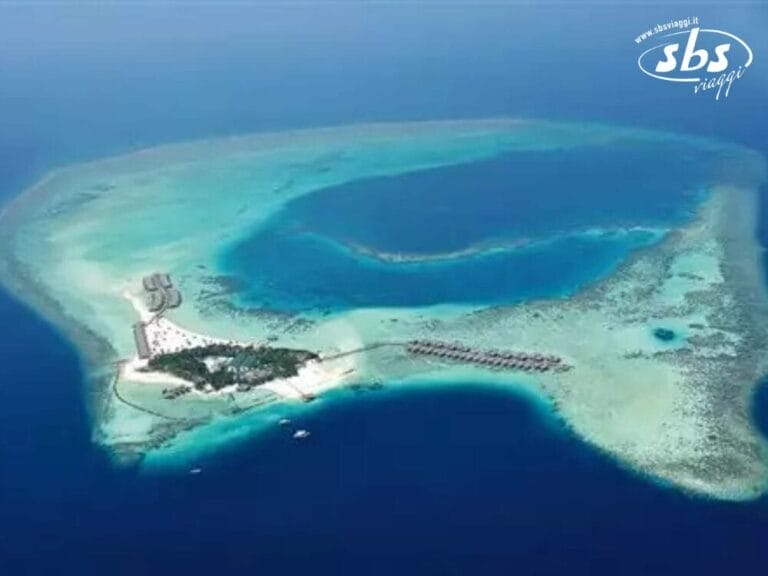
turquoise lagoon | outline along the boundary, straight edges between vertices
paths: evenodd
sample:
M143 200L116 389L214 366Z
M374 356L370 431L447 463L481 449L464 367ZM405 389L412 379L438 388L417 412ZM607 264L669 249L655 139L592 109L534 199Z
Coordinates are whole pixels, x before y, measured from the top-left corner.
M159 268L176 277L185 296L185 305L171 316L186 327L227 338L258 338L287 326L264 326L256 316L233 323L228 309L323 316L368 308L420 308L434 305L472 308L550 297L564 297L615 269L632 252L651 245L690 217L711 184L723 180L721 159L738 152L738 148L706 140L605 125L498 119L491 120L369 125L269 134L166 146L59 170L11 206L4 219L13 238L11 260L27 282L20 294L44 294L58 302L50 316L66 329L74 316L92 334L107 342L119 359L135 353L128 327L136 318L122 294L139 288L141 276Z
M219 265L232 280L244 305L283 310L330 310L383 306L421 306L450 303L471 305L509 303L527 299L568 295L589 282L607 275L632 251L656 243L668 229L683 222L706 193L716 155L712 149L698 148L683 141L621 142L611 146L579 145L543 150L500 151L489 158L359 179L318 189L290 201L222 255Z

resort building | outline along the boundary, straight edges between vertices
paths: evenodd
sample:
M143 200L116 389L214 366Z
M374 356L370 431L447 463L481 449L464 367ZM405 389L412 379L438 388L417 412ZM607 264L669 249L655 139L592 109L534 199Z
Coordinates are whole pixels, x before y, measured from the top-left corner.
M166 304L167 308L175 308L181 305L182 300L180 292L176 288L171 288L166 291Z
M153 273L152 275L146 276L141 280L144 288L147 293L146 299L148 308L151 312L159 314L170 308L175 308L181 305L182 299L180 292L174 287L169 274L165 273Z
M143 323L139 322L133 325L133 333L138 355L140 359L148 359L151 355L151 350L147 338Z
M166 297L164 292L156 290L148 293L147 298L147 305L150 312L158 312L164 309L166 302Z
M179 307L182 302L181 292L174 287L169 274L165 273L154 273L142 278L142 285L146 293L145 296L147 308L154 316L150 322L158 318L168 309ZM134 340L139 358L144 359L151 357L151 348L146 335L145 325L141 322L133 325Z
M437 358L503 369L543 372L547 372L551 370L562 372L572 368L560 358L554 355L545 355L538 353L530 353L515 351L508 351L492 349L486 350L471 347L458 342L447 342L423 340L413 340L406 343L406 349L410 354L431 356Z

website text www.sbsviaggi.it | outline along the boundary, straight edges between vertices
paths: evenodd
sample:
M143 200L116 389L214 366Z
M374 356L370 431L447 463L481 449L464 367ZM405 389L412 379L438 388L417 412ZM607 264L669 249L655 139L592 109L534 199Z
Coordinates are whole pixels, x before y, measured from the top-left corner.
M698 17L692 16L658 24L635 37L635 43L639 45L653 39L652 46L644 50L638 58L637 63L641 71L649 77L669 82L693 84L695 94L712 90L716 100L729 96L732 86L736 80L741 79L753 61L753 52L746 42L731 32L715 29L700 27Z
M692 26L698 26L699 19L697 16L693 16L677 20L673 20L662 24L657 24L651 29L644 32L635 38L635 43L638 44L654 36L654 35L676 29L684 30L689 28Z

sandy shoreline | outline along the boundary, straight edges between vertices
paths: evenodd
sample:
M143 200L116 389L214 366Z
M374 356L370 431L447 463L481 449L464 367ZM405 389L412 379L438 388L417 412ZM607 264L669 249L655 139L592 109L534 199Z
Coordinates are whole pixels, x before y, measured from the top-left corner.
M157 317L150 312L139 297L127 291L122 295L130 302L138 317L145 327L145 331L153 355L172 353L191 348L207 346L213 344L234 344L244 346L255 346L266 345L266 342L246 342L218 339L184 329L165 317ZM284 399L301 400L315 396L340 385L341 380L355 372L356 365L351 355L346 362L335 362L329 367L317 361L312 361L299 369L299 374L291 378L271 380L259 387L271 391ZM196 390L192 383L167 373L151 371L147 367L148 361L135 356L120 364L119 379L137 384L169 386L185 386L190 388L190 392L203 398L228 395L235 391L235 386L224 388L216 391L204 392Z

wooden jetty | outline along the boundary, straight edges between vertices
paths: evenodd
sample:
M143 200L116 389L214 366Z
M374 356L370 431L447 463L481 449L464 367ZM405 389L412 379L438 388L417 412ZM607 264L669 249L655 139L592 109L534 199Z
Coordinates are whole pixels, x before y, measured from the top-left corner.
M518 370L528 372L562 372L572 368L563 359L555 355L532 352L497 350L474 348L461 343L429 340L412 340L406 343L406 349L410 354L428 356L435 358L508 370Z

